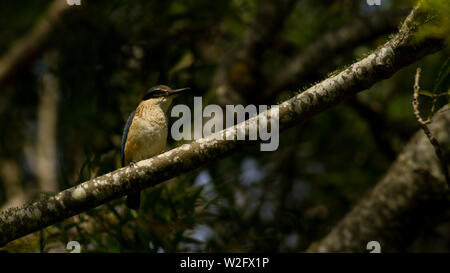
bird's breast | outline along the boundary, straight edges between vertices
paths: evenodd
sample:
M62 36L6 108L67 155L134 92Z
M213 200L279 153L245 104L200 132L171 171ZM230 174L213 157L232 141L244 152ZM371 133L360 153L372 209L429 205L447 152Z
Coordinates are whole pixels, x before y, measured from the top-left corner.
M165 150L168 131L167 118L163 110L158 107L155 107L147 109L141 109L138 107L136 114L130 127L125 147L125 160L127 165L131 161L135 162L149 158L162 152Z

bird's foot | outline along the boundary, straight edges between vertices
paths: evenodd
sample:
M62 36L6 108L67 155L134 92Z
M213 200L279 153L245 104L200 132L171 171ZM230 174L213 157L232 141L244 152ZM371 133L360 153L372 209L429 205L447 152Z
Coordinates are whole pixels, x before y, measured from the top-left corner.
M129 163L129 165L132 169L133 168L137 167L136 163L133 161Z

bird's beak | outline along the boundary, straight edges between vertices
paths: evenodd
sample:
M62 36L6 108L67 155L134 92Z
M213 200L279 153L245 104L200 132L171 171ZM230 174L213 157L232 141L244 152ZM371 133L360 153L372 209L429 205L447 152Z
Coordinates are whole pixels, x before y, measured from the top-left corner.
M178 95L179 95L185 92L190 90L190 88L188 87L184 88L183 88L172 90L170 90L167 95L167 96Z

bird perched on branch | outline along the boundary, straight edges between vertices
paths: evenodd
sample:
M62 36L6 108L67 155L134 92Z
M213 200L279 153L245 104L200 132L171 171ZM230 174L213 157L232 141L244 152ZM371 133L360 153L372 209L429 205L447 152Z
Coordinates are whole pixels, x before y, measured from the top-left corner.
M166 113L174 98L180 94L191 88L183 88L174 90L167 86L163 85L159 85L149 89L143 98L142 102L138 105L137 109L130 114L125 126L122 138L121 154L122 166L131 165L133 166L135 162L146 159L161 153L165 150L168 131L168 118ZM132 209L138 209L140 205L140 191L127 195L126 202L127 206Z

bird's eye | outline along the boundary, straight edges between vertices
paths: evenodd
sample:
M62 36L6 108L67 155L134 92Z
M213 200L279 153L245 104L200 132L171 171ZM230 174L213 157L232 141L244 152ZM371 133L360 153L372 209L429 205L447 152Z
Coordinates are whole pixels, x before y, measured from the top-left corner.
M168 91L161 89L158 89L154 90L152 91L154 92L148 93L143 97L143 100L146 100L151 98L155 98L167 93Z

